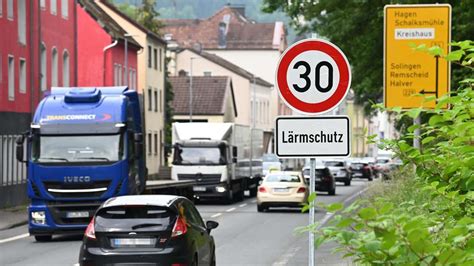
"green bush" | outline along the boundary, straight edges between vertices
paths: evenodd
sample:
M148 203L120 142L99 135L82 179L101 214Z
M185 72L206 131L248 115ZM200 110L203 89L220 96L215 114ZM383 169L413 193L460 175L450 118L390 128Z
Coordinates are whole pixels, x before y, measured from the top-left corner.
M316 231L314 225L306 228L315 232L317 246L327 241L335 241L339 244L337 250L352 258L360 264L381 265L474 265L474 93L473 89L474 79L465 79L458 90L451 94L438 99L436 108L431 110L413 109L403 113L398 107L390 110L397 113L399 119L406 117L414 118L421 113L430 116L429 121L420 126L422 149L418 150L411 146L416 126L408 128L409 133L397 140L386 140L380 145L394 151L403 162L405 166L393 181L378 188L382 191L373 193L370 197L360 200L345 208L339 203L327 206L327 210L338 213L328 226ZM458 49L445 56L440 48L428 48L428 52L472 69L474 62L474 41L466 41L452 44ZM415 48L423 51L424 46ZM434 99L427 97L426 102Z

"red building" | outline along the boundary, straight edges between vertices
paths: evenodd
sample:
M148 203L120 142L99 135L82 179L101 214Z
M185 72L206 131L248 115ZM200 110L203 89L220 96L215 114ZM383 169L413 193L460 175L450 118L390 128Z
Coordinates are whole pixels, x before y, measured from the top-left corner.
M74 86L77 80L76 63L77 54L75 49L76 37L76 9L74 0L9 0L0 2L0 59L0 134L17 134L27 129L30 122L31 116L44 92L52 86Z
M94 1L80 0L77 5L78 29L78 86L115 86L126 85L133 89L137 88L137 53L142 47L122 28L109 16L98 7ZM124 59L127 54L127 60Z

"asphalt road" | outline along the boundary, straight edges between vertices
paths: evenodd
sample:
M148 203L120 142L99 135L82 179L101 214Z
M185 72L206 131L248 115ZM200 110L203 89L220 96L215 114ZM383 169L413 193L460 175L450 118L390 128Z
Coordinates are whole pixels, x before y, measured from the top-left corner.
M197 205L198 209L205 220L213 220L219 222L219 227L212 232L217 246L216 255L217 265L308 265L308 234L297 234L294 229L308 224L308 214L301 213L298 209L279 208L263 213L257 213L256 198L249 198L241 202L237 202L231 205L221 205L214 202L204 202ZM33 237L27 236L27 226L0 231L0 265L73 265L77 263L82 236L73 237L57 236L49 243L36 243ZM329 196L324 193L318 194L317 201L327 203L349 201L355 198L367 185L367 180L353 180L351 187L338 186L336 190L336 196ZM328 246L316 252L316 265L347 265L336 255L332 255ZM327 219L330 215L319 209L316 213L317 220Z

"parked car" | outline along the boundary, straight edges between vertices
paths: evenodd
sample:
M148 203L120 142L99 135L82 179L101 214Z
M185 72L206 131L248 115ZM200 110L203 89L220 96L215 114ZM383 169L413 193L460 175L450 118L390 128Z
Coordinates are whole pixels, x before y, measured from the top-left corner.
M328 192L329 195L335 195L336 191L336 187L335 183L336 181L329 168L323 165L316 165L315 174L315 190L318 191L324 191ZM310 184L310 168L311 167L308 166L304 167L302 172L307 184Z
M345 186L350 186L352 178L351 170L350 169L346 161L344 160L324 160L324 165L329 168L329 169L331 173L334 177L336 182L343 182Z
M262 212L272 207L300 207L306 202L308 195L308 188L306 183L299 172L282 171L284 172L277 172L269 173L263 180L258 188L257 197L257 208L258 212Z
M210 234L211 230L217 227L219 223L212 221L204 222L192 202L183 197L166 195L137 195L135 196L124 196L112 198L103 203L96 212L86 230L80 251L79 260L80 265L126 264L133 265L151 263L161 265L216 265L214 238Z
M351 164L350 168L352 172L352 177L362 178L367 179L370 181L374 180L373 179L373 173L371 167L370 167L368 162L360 161L352 161Z
M271 170L276 171L274 170L281 171L282 169L282 164L280 160L275 154L270 153L268 154L264 154L262 157L262 164L263 174L264 176L268 174L270 171Z

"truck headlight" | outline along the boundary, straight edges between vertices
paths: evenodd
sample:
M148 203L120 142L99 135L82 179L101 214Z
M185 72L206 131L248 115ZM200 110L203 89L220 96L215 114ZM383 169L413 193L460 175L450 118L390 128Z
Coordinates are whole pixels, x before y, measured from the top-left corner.
M45 211L33 211L32 213L31 211L32 222L36 224L46 224Z
M216 189L217 192L222 193L226 191L226 188L222 186L217 186Z

